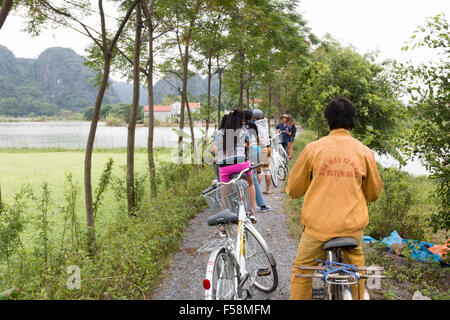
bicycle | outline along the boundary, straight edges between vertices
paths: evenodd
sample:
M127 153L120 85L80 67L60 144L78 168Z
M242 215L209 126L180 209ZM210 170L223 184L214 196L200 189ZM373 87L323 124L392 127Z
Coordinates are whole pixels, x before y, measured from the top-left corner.
M268 293L275 291L278 285L278 274L276 268L276 262L266 242L259 232L254 228L249 218L250 210L248 186L247 181L241 179L244 174L262 165L257 164L232 176L232 180L227 183L220 183L216 181L213 185L201 193L210 207L217 213L209 217L207 222L209 226L225 227L225 238L211 241L198 249L199 252L212 251L209 257L203 286L205 290L205 299L210 300L229 300L234 299L238 300L252 298L254 287L263 292Z
M271 177L274 187L278 187L278 180L284 180L286 179L288 167L287 166L287 155L284 149L281 145L280 141L281 133L279 133L270 139L271 149L272 150L270 160L270 165ZM283 156L283 150L285 156Z
M324 266L296 266L301 270L314 270L313 274L297 274L296 277L303 278L320 278L324 283L324 289L313 289L313 299L344 300L354 300L352 289L352 285L358 285L358 295L357 299L360 300L360 285L359 280L373 278L385 278L385 275L375 275L361 274L360 271L366 272L369 271L382 271L383 267L361 267L354 265L343 263L342 254L342 249L351 249L358 246L357 241L350 237L339 237L327 241L323 246L326 252L326 261L315 260Z

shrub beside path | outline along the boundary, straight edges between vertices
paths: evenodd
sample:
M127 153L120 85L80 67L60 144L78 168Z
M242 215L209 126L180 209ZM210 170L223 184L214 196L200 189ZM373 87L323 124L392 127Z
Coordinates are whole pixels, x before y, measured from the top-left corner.
M159 300L204 300L204 290L202 285L210 252L198 253L197 249L209 241L219 238L217 228L207 226L207 218L214 213L209 209L205 209L193 218L185 232L185 237L181 244L179 251L171 257L169 266L164 275L161 283L150 299ZM282 191L284 187L281 181L277 189L271 187L272 194L264 195L266 203L273 210L263 213L256 211L257 223L254 225L266 240L276 260L279 279L278 287L273 293L265 294L255 289L252 300L289 300L289 285L292 265L297 251L298 240L288 237L288 221L289 215L283 211L283 199L285 195ZM264 180L261 187L264 191Z

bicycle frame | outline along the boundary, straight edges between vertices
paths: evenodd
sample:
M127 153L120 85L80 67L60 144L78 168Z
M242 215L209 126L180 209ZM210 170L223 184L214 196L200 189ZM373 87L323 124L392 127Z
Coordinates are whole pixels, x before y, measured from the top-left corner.
M235 280L235 287L239 290L235 293L238 299L242 299L243 287L251 294L251 288L254 279L250 279L246 266L245 238L244 233L246 224L251 223L247 216L243 200L242 199L238 201L239 209L237 235L235 240L233 243L230 231L231 225L228 225L226 229L228 242L221 246L217 247L211 254L207 266L206 279L212 282L214 263L219 253L224 249L230 252L234 261L232 261L236 268L239 272ZM210 287L208 290L205 290L205 298L209 301L212 297L212 291Z
M242 189L238 188L239 191L237 204L238 206L238 224L235 242L233 243L229 228L232 228L228 224L226 230L228 242L225 245L219 246L211 253L207 267L206 278L211 284L214 268L214 263L218 254L224 249L230 252L234 260L233 263L238 271L237 277L235 280L235 288L237 288L237 292L235 293L238 299L242 299L243 287L251 294L251 287L254 280L250 279L246 266L245 238L244 233L246 224L251 222L247 215L244 202L244 195ZM237 177L226 183L220 183L217 185L228 185L236 183L242 176L245 171L242 171ZM212 291L211 288L205 290L205 297L207 300L212 298Z
M358 286L358 296L359 294L359 279L382 278L386 277L383 275L370 275L358 273L361 271L368 271L369 267L359 267L355 266L356 270L355 275L350 274L343 272L334 273L326 275L325 279L323 279L323 274L318 271L324 272L324 267L314 266L297 266L298 269L303 270L310 270L314 273L304 274L296 274L295 277L300 278L321 278L325 283L326 292L325 293L330 300L353 300L356 298L360 299L362 297L353 297L351 286L357 284ZM336 262L342 265L340 257L342 252L342 248L336 248L334 249L326 250L326 258L328 262ZM370 270L375 271L380 271L385 270L381 267L370 267ZM359 278L354 278L356 274Z
M280 132L270 139L273 153L277 157L279 158L279 163L281 163L285 168L287 165L286 161L284 161L284 157L286 160L288 157L286 151L281 145L278 140L279 136L281 136L282 132Z

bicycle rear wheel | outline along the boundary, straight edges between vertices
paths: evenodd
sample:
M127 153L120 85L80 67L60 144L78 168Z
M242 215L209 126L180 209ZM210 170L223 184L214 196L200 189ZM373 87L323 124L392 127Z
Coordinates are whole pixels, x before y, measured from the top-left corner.
M278 179L284 181L286 178L286 168L284 166L280 166L278 169L278 173L277 175Z
M352 290L351 285L345 284L328 284L329 287L330 285L331 300L353 300L353 294ZM334 250L331 250L327 252L327 260L333 262L342 262L342 251L337 249L336 253Z
M246 268L252 278L256 278L253 284L257 289L263 292L268 293L275 291L278 285L278 275L276 267L276 263L271 252L270 252L264 239L254 227L250 225L246 225L245 236Z
M205 295L207 300L231 300L237 298L237 271L229 252L227 252L224 248L217 252L213 252L211 256L215 255L216 256L209 260L208 265L207 276L205 280L210 282L205 286ZM210 269L210 263L214 263ZM211 269L213 274L209 274Z

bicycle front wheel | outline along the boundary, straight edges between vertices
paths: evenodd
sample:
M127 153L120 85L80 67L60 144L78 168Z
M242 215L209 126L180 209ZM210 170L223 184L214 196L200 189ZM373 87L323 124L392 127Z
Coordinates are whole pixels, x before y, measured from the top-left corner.
M271 252L270 252L264 239L254 227L250 225L246 225L245 236L246 267L251 277L255 279L253 285L259 290L263 292L268 293L275 291L278 285L278 275L276 267L276 263Z
M205 288L205 295L207 300L231 300L237 298L237 271L230 255L225 249L221 249L220 251L212 253L208 265L207 276L205 281L209 281L208 285ZM212 274L210 273L212 268Z
M271 157L270 165L271 177L272 182L275 188L278 186L278 175L279 167L280 166L276 165L276 160L273 159L273 157Z

